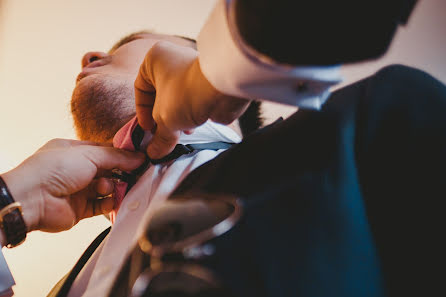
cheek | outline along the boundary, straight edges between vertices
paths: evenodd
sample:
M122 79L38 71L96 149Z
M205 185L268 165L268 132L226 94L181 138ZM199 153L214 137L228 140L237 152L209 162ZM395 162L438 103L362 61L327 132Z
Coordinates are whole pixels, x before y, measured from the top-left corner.
M118 60L112 65L110 65L111 67L107 69L104 69L108 75L124 75L133 80L133 82L136 78L141 64L143 59L141 61L138 59L133 59L125 58L123 59Z
M114 55L113 66L120 68L120 71L124 71L127 73L135 73L135 79L140 66L143 62L146 55L156 41L141 40L137 40L128 44L128 46L124 46L116 51Z

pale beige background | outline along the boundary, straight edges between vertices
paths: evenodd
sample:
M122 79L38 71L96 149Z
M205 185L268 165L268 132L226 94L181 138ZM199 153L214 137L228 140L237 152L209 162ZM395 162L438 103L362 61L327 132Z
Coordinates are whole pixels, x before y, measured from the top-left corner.
M80 59L84 52L91 50L106 50L123 35L141 29L154 29L161 32L179 34L191 37L196 37L215 0L134 0L130 1L92 0L0 0L0 133L2 141L0 147L0 172L4 172L24 159L50 139L55 137L74 138L69 108L69 101L74 84L74 79L80 68ZM108 225L104 218L97 218L81 223L70 231L58 234L32 233L23 245L13 250L3 250L18 284L15 288L16 296L45 296L54 283L69 270L94 237ZM380 60L344 68L345 84L359 79L390 63L402 63L422 68L446 83L446 0L421 0L410 20L409 26L399 31L388 54ZM295 108L269 104L265 109L268 122L281 115L288 116Z

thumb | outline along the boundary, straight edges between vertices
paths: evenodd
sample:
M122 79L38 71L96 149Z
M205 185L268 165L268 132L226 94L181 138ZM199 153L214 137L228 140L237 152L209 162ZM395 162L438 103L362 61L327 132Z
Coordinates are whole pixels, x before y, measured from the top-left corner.
M166 126L158 124L155 132L148 146L147 151L149 158L154 159L159 159L163 157L172 152L178 142L180 134L180 131L173 131L169 130Z
M134 84L135 90L135 101L136 113L140 126L145 130L151 130L155 125L152 115L153 109L155 103L155 99L156 93L154 87L145 79L146 75L141 72L146 68L141 67L140 71Z
M132 152L126 151L111 147L95 146L83 146L83 155L88 159L95 165L97 169L106 169L108 170L116 168L127 171L133 170L139 166L144 162L145 158L144 154L139 152Z

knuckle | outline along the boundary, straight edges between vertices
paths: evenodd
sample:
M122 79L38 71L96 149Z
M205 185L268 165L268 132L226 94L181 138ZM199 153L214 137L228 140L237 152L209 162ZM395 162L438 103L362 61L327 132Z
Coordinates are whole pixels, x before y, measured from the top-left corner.
M63 140L59 138L54 138L56 139L53 139L47 142L47 145L52 146L56 146L62 143L63 141Z
M79 146L77 154L78 153L84 158L89 161L94 162L97 158L97 153L96 148L92 147L80 147Z
M169 126L169 112L167 110L163 109L158 112L157 111L158 117L158 121L157 123L164 126Z
M161 41L157 41L148 52L148 55L151 55L153 58L153 55L158 55L164 53L164 52L171 44L171 42L163 40L159 40Z
M158 126L163 124L163 122L162 118L158 112L154 112L153 115L152 115L155 122Z
M156 110L158 111L154 112L153 117L156 123L159 127L161 126L169 129L170 127L171 129L170 114L167 110L163 109L161 110Z
M206 114L197 114L191 113L190 116L190 120L191 124L195 127L197 127L201 125L206 122L209 118Z
M152 86L152 80L151 73L152 73L149 68L149 64L148 66L146 61L140 67L136 80L134 82L134 86L135 90L144 92L148 85Z
M170 145L176 142L176 138L174 137L170 134L159 134L158 137L158 142L161 144L169 146Z

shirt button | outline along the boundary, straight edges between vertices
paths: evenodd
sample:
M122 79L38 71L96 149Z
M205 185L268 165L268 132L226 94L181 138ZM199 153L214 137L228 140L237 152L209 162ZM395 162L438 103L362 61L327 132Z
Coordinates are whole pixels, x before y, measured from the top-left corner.
M107 274L111 269L111 267L109 266L104 266L99 269L99 274L102 275Z
M128 209L133 211L134 210L135 210L139 207L140 203L139 201L134 201L130 203L129 202Z

